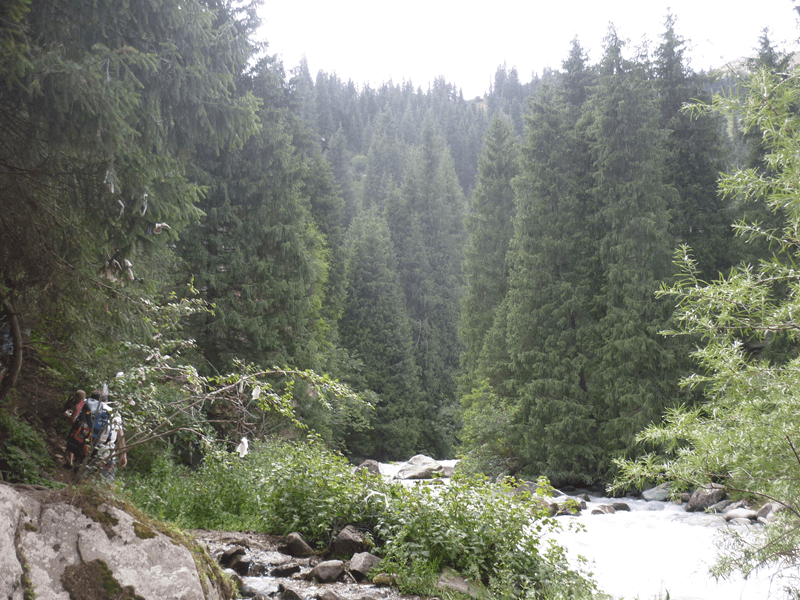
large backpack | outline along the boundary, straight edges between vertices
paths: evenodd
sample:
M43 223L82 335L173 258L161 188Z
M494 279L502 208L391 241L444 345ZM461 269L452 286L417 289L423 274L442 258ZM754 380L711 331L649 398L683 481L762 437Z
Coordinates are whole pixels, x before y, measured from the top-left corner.
M93 398L88 398L85 403L80 417L91 425L92 435L92 445L98 445L106 442L110 434L110 406L101 400Z

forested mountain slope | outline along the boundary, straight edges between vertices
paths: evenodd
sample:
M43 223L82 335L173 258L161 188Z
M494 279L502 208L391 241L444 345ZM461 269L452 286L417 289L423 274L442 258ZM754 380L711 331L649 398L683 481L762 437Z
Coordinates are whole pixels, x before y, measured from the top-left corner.
M288 74L256 32L255 4L148 2L118 8L112 2L13 2L3 9L0 168L4 207L0 216L0 291L30 332L24 343L37 351L65 389L108 381L120 371L130 378L150 356L176 361L210 386L221 373L269 373L284 409L351 458L401 459L420 451L447 458L461 451L474 470L591 482L611 476L614 458L636 456L635 434L672 407L701 397L677 386L690 369L690 342L664 338L674 306L653 293L674 280L673 252L688 243L706 280L766 250L733 243L729 224L750 212L771 216L761 203L723 202L715 186L718 174L758 143L710 115L695 119L680 109L684 102L707 97L713 78L688 68L672 16L650 53L628 47L611 26L600 64L590 65L577 39L561 67L523 82L514 68L499 67L487 97L465 100L457 86L440 77L424 89L390 83L360 89L324 71L312 76L305 62ZM242 421L205 430L211 436L287 431L291 417L255 411ZM304 370L327 374L358 392L359 400L333 402ZM202 414L213 422L227 419L226 406L211 403ZM772 47L764 36L759 60L771 68ZM162 382L154 384L160 403L173 397Z

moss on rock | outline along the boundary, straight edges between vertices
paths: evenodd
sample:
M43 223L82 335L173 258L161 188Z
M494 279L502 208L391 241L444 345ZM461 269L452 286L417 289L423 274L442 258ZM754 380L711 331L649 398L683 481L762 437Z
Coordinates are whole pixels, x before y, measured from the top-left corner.
M146 600L141 596L137 595L134 588L130 586L123 587L116 579L106 563L99 559L66 567L61 577L62 586L69 592L71 600Z

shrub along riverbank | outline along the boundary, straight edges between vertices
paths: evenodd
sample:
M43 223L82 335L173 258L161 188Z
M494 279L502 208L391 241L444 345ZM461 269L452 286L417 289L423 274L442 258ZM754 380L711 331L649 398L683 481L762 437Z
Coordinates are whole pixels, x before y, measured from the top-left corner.
M433 594L441 570L448 566L487 586L492 598L586 598L594 596L596 588L587 577L571 568L562 549L545 542L543 535L557 525L528 493L511 496L509 486L490 484L484 478L454 477L450 485L405 488L364 471L355 471L344 458L328 451L312 439L305 443L266 442L253 444L247 458L222 451L209 454L201 467L192 469L175 463L162 453L147 468L126 475L122 482L129 497L152 516L171 521L182 527L230 530L248 530L282 534L297 531L322 550L335 529L351 523L368 533L375 545L373 551L383 557L382 570L398 574L398 584L404 593Z

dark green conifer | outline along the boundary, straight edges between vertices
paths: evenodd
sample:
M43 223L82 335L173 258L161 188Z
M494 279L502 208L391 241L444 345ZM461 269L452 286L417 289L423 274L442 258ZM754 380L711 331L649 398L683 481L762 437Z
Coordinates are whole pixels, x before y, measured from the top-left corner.
M497 310L505 298L508 288L508 271L506 263L506 256L512 236L515 210L514 193L511 183L519 172L519 146L513 129L508 120L497 114L489 126L478 168L477 186L471 197L471 209L466 219L466 224L469 240L465 248L464 263L465 293L461 311L460 333L464 346L461 362L464 376L464 388L467 392L476 382L477 365L483 346L485 337L492 325Z
M266 366L289 364L310 368L318 366L321 339L320 318L329 265L325 238L313 216L313 205L303 188L313 184L314 162L304 158L293 144L295 134L286 105L282 105L282 74L267 58L257 66L251 84L254 93L263 100L259 113L263 128L240 149L201 156L208 188L201 204L205 216L182 242L183 255L191 267L196 285L215 309L197 332L198 344L212 365L221 370L235 358L244 359ZM318 210L333 193L330 183L326 189L312 189Z
M461 291L461 260L465 238L463 221L465 209L465 201L449 153L442 137L429 119L423 128L420 146L411 150L399 200L387 204L387 214L393 241L397 250L400 279L404 291L408 314L412 324L416 361L421 371L422 388L426 401L423 425L427 448L438 455L446 455L452 440L455 405L455 378L458 368L460 351L457 332Z
M350 441L350 451L384 460L404 460L420 450L424 413L412 343L410 323L405 308L405 303L397 272L396 257L386 221L374 209L363 213L353 221L347 235L347 296L340 326L342 345L364 363L359 388L376 392L377 398L373 422L374 432Z
M659 116L650 82L646 80L644 65L623 58L623 44L613 27L609 33L596 87L589 102L589 125L586 132L593 164L591 198L597 210L595 223L596 247L602 281L593 292L592 315L595 325L591 333L590 363L587 368L586 378L603 454L596 467L598 473L604 473L615 455L632 451L635 433L661 416L665 407L674 400L677 381L674 355L658 332L666 328L673 307L654 295L664 281L669 281L672 271L671 260L674 240L669 233L669 207L674 201L676 191L666 183L664 170L665 158L663 147L666 132L658 127Z

